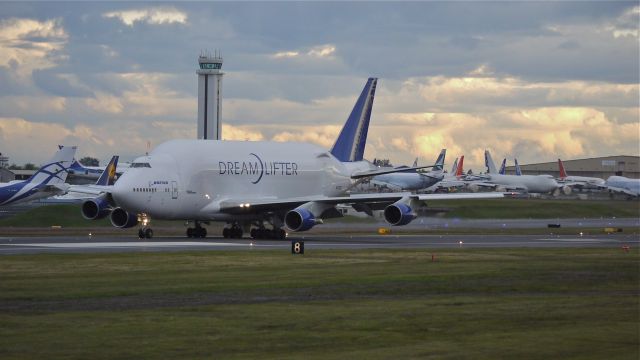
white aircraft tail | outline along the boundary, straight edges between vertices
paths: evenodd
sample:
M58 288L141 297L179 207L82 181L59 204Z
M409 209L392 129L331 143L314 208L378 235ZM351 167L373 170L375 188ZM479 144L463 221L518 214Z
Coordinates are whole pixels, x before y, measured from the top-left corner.
M487 169L487 173L492 174L498 174L495 164L493 161L489 151L487 150L485 150L485 165Z
M70 147L68 146L64 146L59 149L51 159L41 166L41 168L26 181L32 183L36 183L39 185L52 185L64 183L68 174L67 170L73 161L77 147L75 146Z

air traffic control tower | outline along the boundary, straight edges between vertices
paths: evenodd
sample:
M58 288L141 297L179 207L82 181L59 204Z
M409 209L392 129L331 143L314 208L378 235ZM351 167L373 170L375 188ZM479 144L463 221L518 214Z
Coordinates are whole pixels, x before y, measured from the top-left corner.
M198 59L199 68L196 72L198 75L198 122L197 135L198 139L207 139L220 140L222 136L221 131L221 104L222 78L223 74L221 68L223 60L219 53L214 52L214 54L206 53L201 54Z

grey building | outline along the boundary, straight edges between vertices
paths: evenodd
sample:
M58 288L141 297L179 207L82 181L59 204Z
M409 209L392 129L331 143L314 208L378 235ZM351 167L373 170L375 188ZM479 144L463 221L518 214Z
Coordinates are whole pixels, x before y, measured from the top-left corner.
M625 176L631 178L640 178L640 156L619 155L617 156L611 156L570 160L563 160L565 171L571 176L579 176L598 177L606 180L610 176L614 175ZM559 174L559 169L557 160L553 162L539 163L520 165L523 174L537 175L542 174L548 174L558 178ZM515 166L509 166L505 168L507 174L515 174Z

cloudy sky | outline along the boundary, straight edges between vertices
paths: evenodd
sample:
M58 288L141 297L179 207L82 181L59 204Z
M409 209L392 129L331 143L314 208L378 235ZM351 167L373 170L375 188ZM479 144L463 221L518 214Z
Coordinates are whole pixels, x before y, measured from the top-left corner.
M412 162L418 155L422 164L433 162L440 148L448 148L448 163L464 153L466 168L482 169L482 150L491 149L496 159L517 157L522 163L622 154L640 155L639 34L640 7L637 2L559 2L330 2L151 3L3 2L0 8L0 151L17 163L46 161L58 144L79 144L79 156L94 156L105 162L115 153L128 160L171 138L195 138L197 111L197 57L202 50L220 49L224 58L223 111L223 138L308 141L330 148L368 77L379 77L365 157L390 158L396 165Z

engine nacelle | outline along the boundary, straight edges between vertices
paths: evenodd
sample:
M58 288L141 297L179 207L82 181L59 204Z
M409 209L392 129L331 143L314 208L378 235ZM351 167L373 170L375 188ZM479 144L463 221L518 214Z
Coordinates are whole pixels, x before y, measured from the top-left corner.
M565 195L570 195L572 191L572 188L570 186L566 186L566 185L562 187L562 191L564 194Z
M497 187L496 188L496 192L506 192L507 190L508 189L504 186L499 186Z
M395 226L405 225L409 223L416 218L416 214L412 211L411 207L406 204L402 203L395 203L387 206L384 210L384 218L390 225Z
M479 186L476 184L470 184L469 186L468 184L468 188L471 192L475 193L479 191Z
M110 217L110 220L113 226L119 228L129 228L138 225L138 218L136 214L131 214L119 207L112 210Z
M81 207L81 213L84 218L88 220L94 220L101 219L107 216L112 211L112 207L109 203L108 200L103 197L98 198L84 201Z
M293 231L305 231L310 229L319 222L315 217L309 210L302 208L297 208L287 212L285 216L284 222L287 227Z

